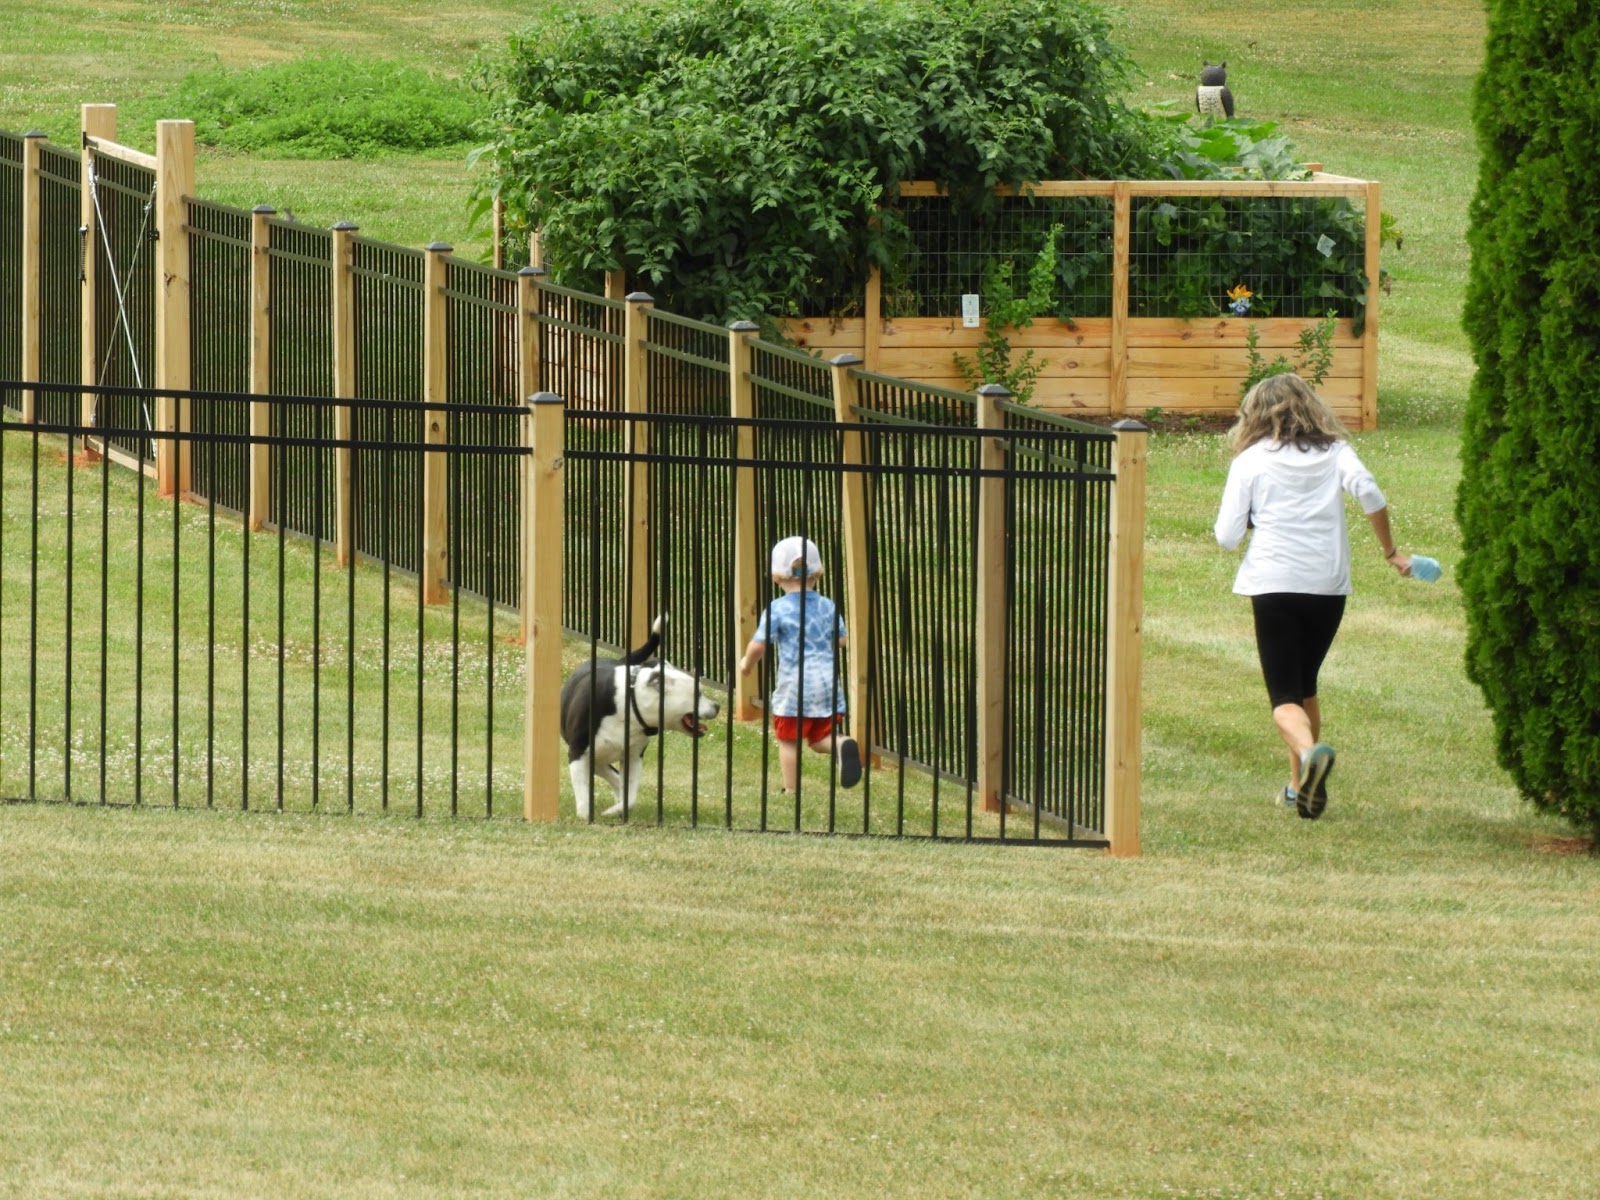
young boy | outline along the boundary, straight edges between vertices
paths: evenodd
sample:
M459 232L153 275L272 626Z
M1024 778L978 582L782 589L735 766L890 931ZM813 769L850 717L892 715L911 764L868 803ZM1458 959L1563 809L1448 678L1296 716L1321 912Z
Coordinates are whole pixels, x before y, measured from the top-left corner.
M834 754L836 741L840 786L850 789L861 779L860 751L854 739L835 735L835 718L845 712L844 693L835 683L835 646L845 642L845 629L832 601L814 591L824 569L816 543L800 537L788 537L775 544L771 557L772 582L785 593L766 609L740 662L740 674L748 674L765 654L768 644L777 646L778 664L770 705L785 791L792 793L798 788L800 739L817 753Z

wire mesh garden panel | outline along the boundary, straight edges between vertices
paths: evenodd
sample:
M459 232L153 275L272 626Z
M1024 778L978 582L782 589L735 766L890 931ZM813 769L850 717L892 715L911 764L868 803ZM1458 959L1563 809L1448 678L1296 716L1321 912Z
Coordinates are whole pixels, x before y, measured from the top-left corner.
M22 311L23 235L23 138L0 130L0 379L22 379L22 339L25 335ZM0 406L20 414L22 399L20 389L7 389L0 397Z
M1110 196L996 196L990 209L978 215L954 207L948 197L911 195L900 198L894 211L905 228L905 253L884 274L882 299L883 315L890 317L948 317L961 315L963 294L983 296L986 316L990 278L1002 264L1010 270L1010 290L1024 292L1025 282L1052 229L1058 228L1049 313L1064 317L1097 317L1110 315L1113 254L1113 208Z
M353 452L356 497L356 545L359 553L414 573L418 566L418 535L408 523L403 534L394 528L393 514L421 512L421 462L415 456L396 453L393 447L420 443L423 427L420 404L423 399L423 283L425 253L358 237L353 239L355 390L360 397L407 402L400 405L355 409L352 426L359 446Z
M448 398L455 403L504 406L503 413L463 413L449 431L450 442L465 446L518 445L522 436L523 397L518 395L519 361L517 275L452 258L446 264L447 341L450 348L447 371ZM516 458L466 455L450 460L459 469L450 476L451 579L457 587L512 607L519 603L521 482Z
M483 817L520 810L524 679L517 656L489 664L490 605L466 600L451 610L420 607L414 581L362 563L351 570L326 570L306 539L251 535L219 507L161 498L147 473L126 471L106 458L85 471L56 450L60 437L86 432L72 423L24 426L8 420L0 440L0 659L7 667L0 699L0 795L8 799L287 811L441 813ZM198 404L246 406L251 395L184 393ZM452 457L522 456L522 447L443 450ZM58 388L61 412L73 414L80 389ZM369 448L405 457L423 453L411 443ZM232 433L177 434L189 442L233 438Z
M154 170L102 154L93 154L86 182L92 192L95 215L92 252L95 257L94 331L98 381L121 388L143 388L153 384L155 345L155 227L156 178ZM146 462L154 462L154 445L147 435L153 427L155 411L146 411L143 399L131 393L104 393L97 402L101 425L125 431L109 440L110 444Z
M242 393L250 391L252 215L248 212L190 199L188 221L191 269L190 302L191 384L196 391ZM190 406L190 424L197 436L192 445L192 488L196 495L214 499L226 509L244 513L248 506L249 468L247 443L214 439L209 434L243 435L249 433L249 409L240 403L198 403Z
M334 535L335 490L326 484L333 478L332 450L325 444L333 435L333 412L330 406L299 399L303 397L326 397L332 394L332 338L331 329L332 243L329 231L274 218L267 220L269 230L271 349L270 353L271 433L281 440L274 445L270 509L275 525L325 541Z
M1329 313L1355 320L1358 337L1366 288L1364 269L1366 231L1362 213L1347 198L1323 196L1194 196L1135 195L1131 202L1129 269L1129 313L1135 317L1216 318L1232 314L1256 317L1315 318ZM1243 311L1231 309L1230 291L1240 285L1252 293Z

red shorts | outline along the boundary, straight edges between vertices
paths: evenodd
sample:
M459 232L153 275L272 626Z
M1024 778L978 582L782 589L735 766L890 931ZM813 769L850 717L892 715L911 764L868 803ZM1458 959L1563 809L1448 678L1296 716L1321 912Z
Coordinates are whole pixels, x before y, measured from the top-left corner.
M773 716L774 736L781 742L797 742L802 734L809 745L828 738L832 732L834 724L834 717L809 717L803 718L780 716Z

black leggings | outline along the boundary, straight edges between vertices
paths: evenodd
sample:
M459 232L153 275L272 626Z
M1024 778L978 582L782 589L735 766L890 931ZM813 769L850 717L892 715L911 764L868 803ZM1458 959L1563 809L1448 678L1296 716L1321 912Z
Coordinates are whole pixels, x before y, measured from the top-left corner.
M1316 697L1319 670L1331 646L1342 619L1346 601L1345 596L1292 593L1273 593L1251 597L1258 651L1266 686L1272 705L1303 704L1308 697Z

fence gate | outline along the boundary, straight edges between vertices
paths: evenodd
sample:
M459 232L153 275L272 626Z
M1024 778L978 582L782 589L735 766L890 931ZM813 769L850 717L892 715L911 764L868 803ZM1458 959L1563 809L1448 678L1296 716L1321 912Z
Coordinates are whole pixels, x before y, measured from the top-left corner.
M95 384L140 389L155 386L156 327L155 322L158 192L155 166L133 161L130 152L98 139L86 138L83 175L84 223L80 226L82 277L87 287ZM154 443L148 435L154 430L156 415L149 399L108 391L96 393L90 420L95 424L125 432L107 436L111 446L141 462L154 462Z

